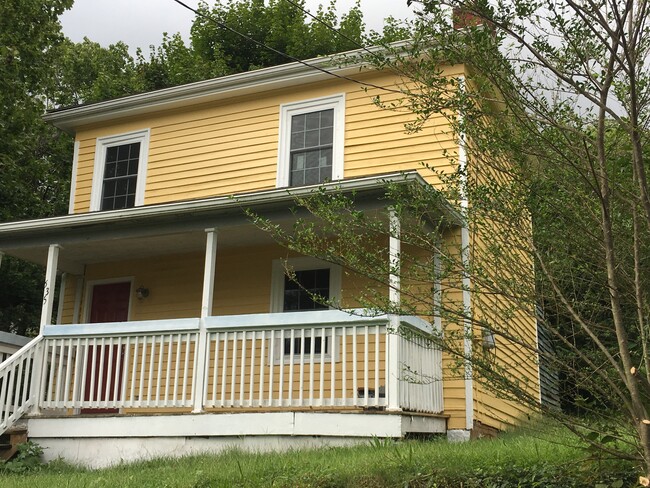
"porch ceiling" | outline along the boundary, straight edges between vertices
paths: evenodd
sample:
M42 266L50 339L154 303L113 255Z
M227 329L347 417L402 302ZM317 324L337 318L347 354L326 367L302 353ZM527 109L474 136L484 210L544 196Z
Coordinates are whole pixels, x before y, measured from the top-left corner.
M204 252L206 240L205 230L201 228L182 232L167 233L156 235L139 235L127 237L116 237L98 240L90 236L84 240L67 240L63 238L56 241L62 246L59 257L58 270L75 274L82 274L84 265L88 264L145 258L155 256L196 252ZM260 245L273 242L269 235L250 225L242 225L220 229L218 236L219 249L232 247ZM37 264L46 265L48 245L41 245L2 249L8 254Z
M48 246L55 243L63 247L59 257L59 270L81 275L84 264L141 258L147 256L188 253L205 250L205 228L218 228L218 248L263 245L273 242L270 235L251 224L242 209L251 208L281 225L290 226L297 216L291 209L295 197L307 195L321 186L317 185L288 190L284 188L239 195L147 206L114 211L95 212L28 221L0 224L0 251L34 263L46 264ZM386 206L384 187L388 181L427 185L417 172L410 172L346 180L325 184L333 191L353 192L359 208L370 210ZM458 217L450 206L435 211L452 225L458 223Z

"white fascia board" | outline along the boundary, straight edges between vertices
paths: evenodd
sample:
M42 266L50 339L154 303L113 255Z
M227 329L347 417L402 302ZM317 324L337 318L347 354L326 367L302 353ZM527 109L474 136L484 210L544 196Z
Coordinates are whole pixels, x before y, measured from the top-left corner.
M345 66L336 66L337 62L344 62L346 54L309 60L302 63L291 63L222 77L101 102L44 113L43 120L69 133L74 133L76 128L80 126L125 117L137 116L162 110L167 110L182 106L203 103L281 88L316 82L332 78L324 69L339 76L351 75L367 69L361 63L355 62ZM354 53L347 53L348 57Z
M353 74L375 69L362 59L370 55L387 51L382 46L375 46L361 49L240 73L159 90L91 104L61 109L44 114L43 119L57 127L73 134L78 126L125 117L140 115L161 110L167 110L181 106L202 103L280 88L284 88ZM408 40L391 43L391 50L404 50L412 42ZM387 57L395 57L389 53Z

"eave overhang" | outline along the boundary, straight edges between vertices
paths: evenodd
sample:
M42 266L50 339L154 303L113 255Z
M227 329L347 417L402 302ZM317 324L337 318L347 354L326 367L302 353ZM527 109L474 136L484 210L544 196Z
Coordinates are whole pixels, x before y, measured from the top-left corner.
M305 197L314 192L324 190L352 195L359 208L376 209L390 204L385 198L386 186L390 184L409 184L428 185L416 171L336 181L326 184L293 188L282 188L235 195L153 205L110 211L95 212L0 224L0 252L43 264L49 244L60 244L64 249L62 264L72 270L82 263L91 262L89 256L103 252L103 260L117 256L116 242L126 245L119 253L137 257L136 248L144 255L171 252L178 248L178 252L200 249L204 242L204 229L216 227L225 238L225 244L238 245L264 233L253 226L244 212L246 208L277 221L291 222L297 217L292 209L295 198ZM431 218L442 219L448 226L460 225L462 219L451 204L442 203L438 208L432 209Z
M350 76L370 69L367 62L363 61L363 57L383 49L379 47L372 47L301 61L226 76L101 102L54 110L46 113L42 118L47 122L69 133L74 133L78 127L105 122L125 117L139 116L163 110L169 110L185 106L207 103L279 88L284 88L331 79L335 76ZM391 45L393 49L399 49L408 44L406 40Z

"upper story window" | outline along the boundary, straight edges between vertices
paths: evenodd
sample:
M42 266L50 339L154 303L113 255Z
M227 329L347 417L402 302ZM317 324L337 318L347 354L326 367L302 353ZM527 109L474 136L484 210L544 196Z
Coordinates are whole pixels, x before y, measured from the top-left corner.
M95 164L91 197L91 211L123 209L141 205L144 203L144 195L149 136L149 129L145 130L96 139Z
M343 178L344 123L345 101L344 94L282 105L281 110L277 183L277 187L312 185Z

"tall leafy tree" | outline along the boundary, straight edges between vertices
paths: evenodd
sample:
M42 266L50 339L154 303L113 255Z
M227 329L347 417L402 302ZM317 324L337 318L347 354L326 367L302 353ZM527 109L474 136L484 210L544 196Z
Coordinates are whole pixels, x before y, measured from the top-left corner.
M463 364L471 363L473 377L503 397L538 408L538 397L522 367L498 350L523 351L533 361L538 352L536 338L517 329L517 316L533 316L536 304L546 312L541 320L553 338L559 353L545 356L568 380L564 405L587 416L567 418L560 411L550 411L597 451L638 462L644 474L639 481L649 487L650 455L650 262L650 190L647 183L650 100L650 73L647 66L650 45L649 4L639 0L579 2L568 0L448 0L441 2L417 0L421 20L411 47L392 53L404 78L401 100L377 101L387 109L410 109L413 115L407 130L437 130L428 123L434 115L444 114L458 140L466 141L468 164L449 154L458 171L441 177L442 192L451 202L470 202L459 206L474 243L465 261L458 242L455 249L440 243L438 234L445 229L422 225L423 217L439 205L440 193L387 188L396 212L402 216L402 283L426 285L419 287L404 286L399 307L382 296L363 295L368 305L385 312L442 315L448 323L460 325L440 338L441 344ZM259 222L290 248L337 263L379 282L397 271L387 263L382 247L374 249L369 244L392 231L384 223L371 221L340 196L319 196L299 201L320 219L319 225L300 220L291 234L265 221ZM430 290L438 281L443 283L442 295L457 293L469 286L452 277L466 275L473 297L472 313L462 304L441 306ZM465 62L467 74L461 77L446 77L441 67ZM426 249L437 250L441 261L438 272L431 258L421 258ZM452 334L468 321L473 324L469 334ZM465 339L474 341L472 354L462 347ZM483 348L487 336L497 349Z
M65 189L69 176L69 165L72 142L67 137L42 123L40 118L45 109L54 76L55 55L54 48L63 41L58 16L72 5L72 0L6 0L0 6L0 222L52 215L62 212L67 198ZM42 273L38 268L4 257L0 274L0 328L25 334L38 323L37 315L40 301Z

